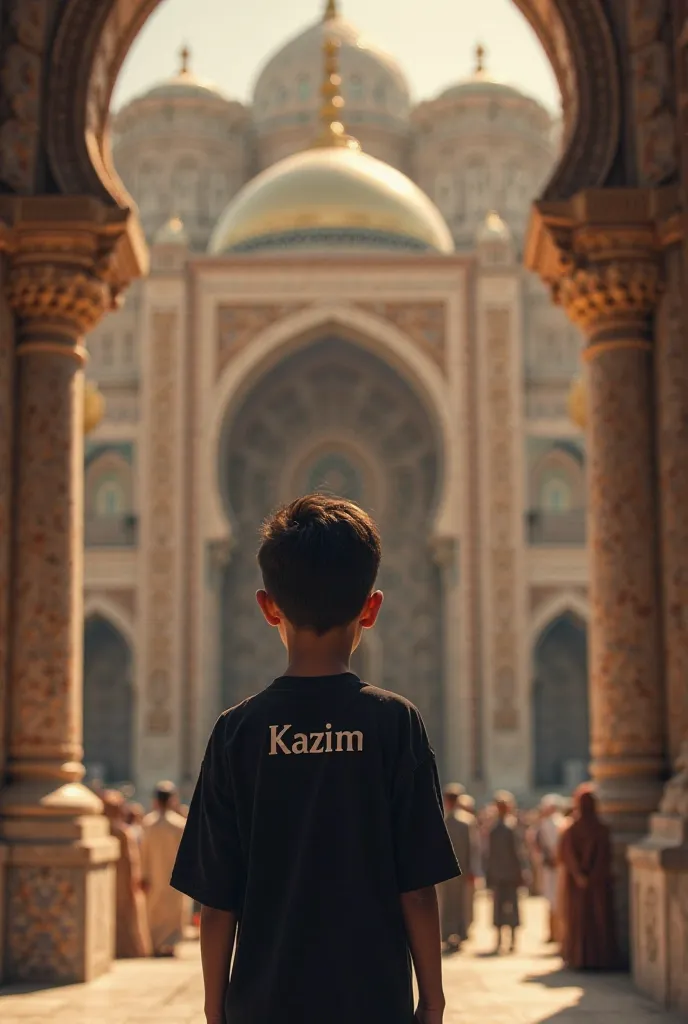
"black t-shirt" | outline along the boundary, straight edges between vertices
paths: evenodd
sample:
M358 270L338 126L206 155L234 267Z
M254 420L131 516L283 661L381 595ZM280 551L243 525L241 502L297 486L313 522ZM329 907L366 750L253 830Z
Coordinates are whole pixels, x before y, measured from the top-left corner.
M222 715L210 738L172 878L172 885L204 905L238 913L239 929L227 1000L227 1017L232 1024L411 1024L413 1018L411 969L399 894L437 884L460 873L444 823L436 761L418 710L402 697L368 685L351 673L324 677L280 677L265 690Z

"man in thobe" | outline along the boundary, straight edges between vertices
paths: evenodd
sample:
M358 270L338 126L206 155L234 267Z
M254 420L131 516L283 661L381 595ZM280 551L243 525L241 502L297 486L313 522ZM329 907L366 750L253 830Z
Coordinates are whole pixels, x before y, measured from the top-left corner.
M439 899L443 952L448 953L457 952L467 937L468 929L465 895L465 874L441 883L439 887ZM458 801L465 789L457 783L446 786L443 795L446 827L453 845L455 855L463 872L470 872L471 850L471 839L469 825L458 814Z
M169 884L186 821L173 807L177 797L176 787L171 782L159 782L155 790L154 797L154 810L144 818L141 849L144 884L147 898L148 918L154 955L161 957L174 955L175 946L183 937L185 898Z
M558 877L557 853L563 825L563 817L560 810L563 800L556 794L549 794L542 799L540 806L540 819L535 834L535 844L540 861L542 885L542 894L549 904L549 943L559 941L559 932L557 920L557 899Z
M486 887L492 891L494 908L493 924L497 932L497 942L495 952L499 954L502 943L503 932L508 929L510 933L510 952L515 951L516 933L520 923L518 892L523 883L523 868L516 820L512 813L514 802L510 794L503 791L495 795L495 806L498 820L491 830L488 839L486 865Z

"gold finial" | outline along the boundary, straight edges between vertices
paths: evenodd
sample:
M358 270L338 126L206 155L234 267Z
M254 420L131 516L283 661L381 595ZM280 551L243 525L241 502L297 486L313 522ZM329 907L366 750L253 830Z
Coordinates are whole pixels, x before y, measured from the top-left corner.
M314 143L315 147L339 147L360 150L359 142L347 134L341 119L344 103L341 93L341 79L338 62L339 41L328 37L324 40L324 79L321 91L323 101L320 113L322 128L321 133Z
M339 16L337 5L337 0L327 0L326 6L323 18L324 23L335 19Z
M483 75L485 72L485 64L486 50L482 43L477 43L475 50L475 75Z
M95 383L91 381L86 381L84 386L83 399L83 419L82 421L83 433L87 435L94 431L101 422L105 414L106 406L104 396Z
M181 64L179 75L185 75L189 74L189 66L191 55L190 48L185 44L180 51Z
M569 418L580 430L585 430L587 423L587 390L584 379L580 376L576 376L573 380L571 384L567 402Z

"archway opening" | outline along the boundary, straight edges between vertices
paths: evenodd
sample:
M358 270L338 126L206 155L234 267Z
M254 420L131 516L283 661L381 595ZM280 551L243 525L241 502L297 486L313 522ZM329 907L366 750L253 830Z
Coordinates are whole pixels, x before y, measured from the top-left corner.
M98 614L87 617L84 627L83 731L84 739L84 761L88 776L91 780L110 785L131 781L133 777L134 713L134 695L132 681L132 653L129 645L118 629Z
M441 746L444 693L441 587L438 568L433 560L431 541L442 467L433 425L417 395L395 370L361 347L332 334L286 356L257 380L227 421L220 444L220 488L233 529L235 544L223 585L223 641L222 664L223 698L226 706L236 703L278 674L284 664L277 634L269 635L256 607L254 595L260 581L256 560L257 525L275 507L306 491L323 490L353 498L370 511L381 526L384 552L380 584L385 593L385 605L373 638L365 640L353 664L362 674L375 671L375 682L404 694L421 708L435 746Z
M532 713L533 719L533 779L536 787L561 787L570 791L587 777L589 757L589 714L587 648L587 632L585 623L573 612L565 612L545 627L537 641L533 655Z
M51 78L45 91L49 99L46 121L49 126L49 155L56 181L67 194L91 192L114 196L126 205L128 197L113 168L108 130L111 99L121 69L148 18L159 8L161 0L111 0L105 11L95 11L90 0L67 0L58 29ZM546 54L561 94L564 123L564 154L546 190L547 198L568 196L578 189L601 185L611 165L618 142L621 103L618 86L618 62L609 23L597 0L581 0L562 17L557 0L507 0L505 14L515 7L524 15ZM155 23L157 30L174 5L167 3ZM206 22L216 29L217 17L198 18L199 25ZM445 35L449 0L441 21ZM234 37L229 30L219 33L224 39ZM182 35L187 37L188 21L185 16ZM303 83L297 83L296 96L303 92ZM226 67L225 48L223 43L222 62Z

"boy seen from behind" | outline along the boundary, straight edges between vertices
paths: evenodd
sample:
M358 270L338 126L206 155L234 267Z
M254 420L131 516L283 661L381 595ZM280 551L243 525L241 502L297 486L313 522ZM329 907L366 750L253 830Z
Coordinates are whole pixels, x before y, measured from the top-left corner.
M435 758L418 710L402 697L361 681L348 667L364 630L375 626L383 595L374 589L381 556L380 536L373 521L352 502L316 494L299 499L279 511L264 526L258 558L265 586L256 597L266 621L278 630L288 654L286 672L265 689L222 715L209 740L171 884L202 904L201 943L207 1024L399 1024L442 1024L444 1005L436 885L460 873L444 823ZM410 958L416 970L419 1000L414 1019Z

